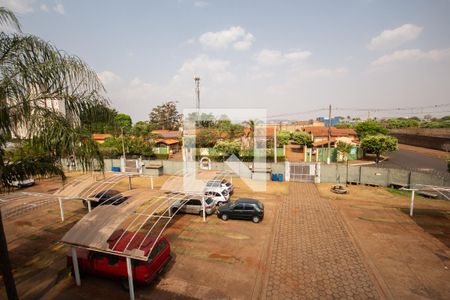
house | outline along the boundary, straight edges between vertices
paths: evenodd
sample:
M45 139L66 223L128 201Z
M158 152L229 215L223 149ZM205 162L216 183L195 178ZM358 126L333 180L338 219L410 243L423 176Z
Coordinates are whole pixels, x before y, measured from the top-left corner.
M172 130L154 130L150 132L154 135L157 135L164 139L175 139L179 140L182 136L182 131Z
M359 141L357 137L357 134L355 130L348 128L341 128L331 127L330 141L332 145L340 141L356 145ZM324 126L322 127L305 127L303 131L310 134L312 139L312 143L315 148L323 146L328 144L328 140L329 128Z
M112 134L94 134L96 133L92 134L91 139L100 144L103 144L107 138L111 138L113 137Z
M160 148L167 147L167 153L172 154L178 152L180 149L180 141L177 139L156 139L152 141L154 142L156 147Z
M181 145L182 131L172 130L154 130L150 133L158 137L150 140L155 143L156 149L153 150L158 153L163 153L171 154L176 153L180 151Z

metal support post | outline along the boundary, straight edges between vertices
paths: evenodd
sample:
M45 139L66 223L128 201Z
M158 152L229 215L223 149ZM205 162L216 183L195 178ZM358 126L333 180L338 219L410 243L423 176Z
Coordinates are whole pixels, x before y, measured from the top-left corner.
M128 176L129 186L129 190L133 189L132 188L131 176Z
M410 216L413 217L414 202L415 194L415 190L411 190L411 197L410 212Z
M76 247L72 247L71 250L72 255L73 269L75 277L76 285L79 286L81 285L79 267L77 257Z
M150 179L150 186L152 190L154 189L154 185L153 176L151 176Z
M58 198L59 205L60 209L61 220L63 223L65 219L64 212L63 203L61 198Z
M88 211L91 212L92 209L91 202L90 200L86 200L87 202L88 207Z
M126 256L127 268L128 278L129 288L130 300L134 300L135 298L134 291L133 278L132 269L131 258L127 257Z
M205 198L203 195L202 199L203 215L203 222L206 222L206 213L205 209L206 211L205 202Z

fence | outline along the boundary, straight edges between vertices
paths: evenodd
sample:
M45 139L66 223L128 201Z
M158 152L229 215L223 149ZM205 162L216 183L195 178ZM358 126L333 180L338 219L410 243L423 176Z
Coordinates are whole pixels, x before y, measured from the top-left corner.
M363 184L382 186L409 186L419 184L441 186L450 186L450 176L441 176L434 174L413 171L409 170L390 168L385 168L370 166L351 166L341 165L337 164L331 165L321 164L320 182L337 183L345 183L346 181L350 183Z
M364 184L382 186L408 186L418 184L441 186L450 186L450 177L441 175L401 169L389 168L384 168L372 166L348 166L348 172L346 164L320 164L320 182L331 183L343 183L347 182L359 184ZM184 167L184 161L168 160L142 160L145 166L159 164L163 166L162 173L166 175L174 175L179 174ZM273 173L279 173L286 177L285 170L285 162L278 163L267 163L266 166ZM110 171L112 167L120 167L120 160L116 159L105 159L105 170ZM211 162L211 170L224 171L229 170L228 166L222 162ZM248 169L252 163L244 163L244 167L236 173L236 176L244 176L248 173ZM150 175L151 170L143 168L143 175Z

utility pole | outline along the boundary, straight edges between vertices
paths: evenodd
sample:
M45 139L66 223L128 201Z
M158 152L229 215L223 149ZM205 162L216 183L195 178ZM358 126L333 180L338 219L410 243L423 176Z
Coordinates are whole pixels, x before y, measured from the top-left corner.
M331 160L330 156L331 146L331 104L329 105L328 126L328 143L327 160L327 164L330 164Z
M126 156L125 152L124 137L124 131L122 126L121 128L122 142L123 158L125 162Z
M275 125L274 128L274 163L277 163L277 129Z
M200 86L199 88L200 83L200 79L199 77L195 77L194 79L195 83L196 99L196 104L197 114L199 114L200 108Z
M6 236L4 230L2 217L0 211L0 267L3 278L4 283L8 299L11 300L17 300L18 298L16 287L12 271L8 250Z

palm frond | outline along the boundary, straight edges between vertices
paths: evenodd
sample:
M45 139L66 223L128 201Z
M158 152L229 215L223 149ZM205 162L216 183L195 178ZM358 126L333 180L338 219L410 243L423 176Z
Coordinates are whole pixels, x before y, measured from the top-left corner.
M4 7L0 7L0 25L7 26L11 26L15 27L18 31L21 31L20 24L14 13L10 10Z

